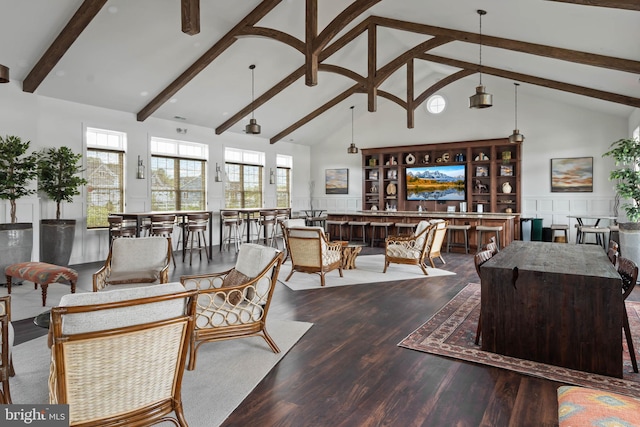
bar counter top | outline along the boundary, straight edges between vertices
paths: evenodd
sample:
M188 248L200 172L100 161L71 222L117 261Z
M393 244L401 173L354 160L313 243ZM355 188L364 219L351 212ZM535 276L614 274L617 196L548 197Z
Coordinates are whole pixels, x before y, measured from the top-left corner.
M365 211L355 211L335 212L329 211L327 216L370 216L393 217L399 217L426 218L459 219L469 218L470 219L516 219L520 217L521 213L493 213L487 212L483 213L471 212L457 212L435 211L382 211L369 210Z

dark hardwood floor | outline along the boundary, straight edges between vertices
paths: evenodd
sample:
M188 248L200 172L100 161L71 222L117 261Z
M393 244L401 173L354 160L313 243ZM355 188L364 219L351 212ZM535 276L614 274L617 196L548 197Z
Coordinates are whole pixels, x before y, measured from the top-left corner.
M396 346L400 341L427 320L469 282L478 282L471 255L445 253L446 267L457 275L396 282L389 282L304 291L293 291L278 283L269 317L312 322L313 326L252 392L225 422L223 426L346 426L557 426L556 388L562 384L517 374L512 372L410 350ZM181 274L223 270L234 262L235 254L215 251L212 263L194 261L193 266L179 262L176 270L171 267L171 278L176 281ZM14 322L17 344L47 332L27 320ZM76 266L81 280L88 280L101 263ZM380 248L364 248L363 254L382 253ZM639 300L636 290L630 299ZM393 267L385 274L393 275Z

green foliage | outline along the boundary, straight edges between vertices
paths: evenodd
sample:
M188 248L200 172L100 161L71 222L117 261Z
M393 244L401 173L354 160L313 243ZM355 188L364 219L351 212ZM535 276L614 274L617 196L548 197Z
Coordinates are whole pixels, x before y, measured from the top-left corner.
M52 148L44 149L39 153L38 160L38 189L46 194L48 198L56 202L56 219L60 219L60 206L62 202L73 202L73 197L80 194L79 187L83 185L87 184L87 180L77 175L83 171L79 163L83 155L74 153L71 149L65 146L57 148Z
M37 155L34 153L27 153L31 141L23 142L19 136L5 136L4 138L0 136L0 199L9 200L10 204L10 211L11 223L16 223L16 200L20 198L34 193L35 190L29 188L29 181L33 180L37 175Z
M617 169L611 170L609 179L617 181L615 188L618 195L624 199L631 201L622 205L629 220L633 222L640 222L640 141L627 138L621 139L611 144L611 150L603 154L603 157L607 156L614 158Z

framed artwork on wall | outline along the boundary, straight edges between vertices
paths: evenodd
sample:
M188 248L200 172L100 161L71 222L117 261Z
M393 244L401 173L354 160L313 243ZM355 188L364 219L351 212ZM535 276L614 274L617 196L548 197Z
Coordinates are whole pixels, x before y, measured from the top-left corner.
M342 169L325 169L325 188L326 194L348 194L348 168Z
M593 157L581 157L577 158L561 158L551 159L551 192L593 192Z

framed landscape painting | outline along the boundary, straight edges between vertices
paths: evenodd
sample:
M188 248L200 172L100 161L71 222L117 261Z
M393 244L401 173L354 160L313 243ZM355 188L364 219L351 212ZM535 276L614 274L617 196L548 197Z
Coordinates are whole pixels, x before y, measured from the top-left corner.
M593 157L582 157L578 158L561 158L551 159L551 192L593 192Z
M348 194L348 169L344 168L345 169L326 169L325 174L325 186L326 194Z

